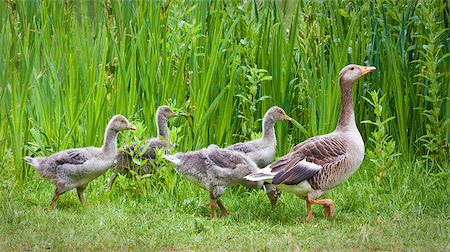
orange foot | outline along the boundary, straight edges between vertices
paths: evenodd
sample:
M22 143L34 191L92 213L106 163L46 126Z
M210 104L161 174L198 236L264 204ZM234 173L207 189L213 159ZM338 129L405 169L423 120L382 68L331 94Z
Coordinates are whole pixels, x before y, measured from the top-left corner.
M325 214L327 217L327 218L331 219L334 215L334 207L333 203L332 203L328 205L324 205L325 210Z
M312 220L313 218L311 209L311 205L314 204L319 204L323 206L325 210L325 214L328 218L332 218L334 214L334 207L333 202L331 199L315 200L312 199L308 197L306 200L307 204L307 220Z

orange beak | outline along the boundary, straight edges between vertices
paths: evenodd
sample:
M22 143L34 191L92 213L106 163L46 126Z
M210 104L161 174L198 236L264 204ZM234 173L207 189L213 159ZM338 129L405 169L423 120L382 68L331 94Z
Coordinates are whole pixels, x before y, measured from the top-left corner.
M359 67L361 72L361 76L363 76L375 70L376 70L376 68L371 66L357 66Z

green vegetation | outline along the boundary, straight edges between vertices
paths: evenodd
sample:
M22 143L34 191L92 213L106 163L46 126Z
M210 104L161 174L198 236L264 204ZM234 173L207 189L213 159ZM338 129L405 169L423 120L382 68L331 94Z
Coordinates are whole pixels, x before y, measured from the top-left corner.
M246 1L114 1L0 1L0 160L0 250L84 249L195 250L295 250L348 249L389 250L448 250L450 237L449 217L450 173L450 75L449 4L445 1ZM287 152L296 144L310 136L329 132L336 126L340 100L337 79L340 69L349 63L377 66L377 71L363 78L354 88L356 121L366 144L367 156L361 167L349 181L328 194L336 203L336 219L325 220L320 209L314 209L317 221L299 225L305 216L305 202L285 193L273 212L262 191L237 188L226 193L223 198L225 205L234 213L231 217L210 221L206 193L188 182L159 160L156 174L132 179L118 178L112 192L104 192L108 173L89 185L86 191L86 206L80 206L73 192L62 195L54 212L47 214L42 210L49 203L53 188L22 160L25 155L46 155L67 148L102 144L104 128L112 115L120 113L139 125L139 139L155 135L154 114L158 105L167 104L187 114L170 121L174 151L187 151L202 148L212 143L222 146L257 137L261 128L259 120L272 105L280 106L301 125L282 123L276 125L279 156ZM119 138L121 146L137 139L130 132Z

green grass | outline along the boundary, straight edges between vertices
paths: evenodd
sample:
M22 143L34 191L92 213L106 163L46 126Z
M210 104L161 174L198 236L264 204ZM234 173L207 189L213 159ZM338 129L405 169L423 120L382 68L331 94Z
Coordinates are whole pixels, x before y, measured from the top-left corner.
M137 182L121 177L110 192L104 191L108 176L103 176L91 183L86 191L86 205L80 206L74 190L61 196L54 211L47 213L43 210L49 202L53 189L51 185L34 175L34 179L21 186L7 180L0 190L0 203L2 207L0 222L0 247L3 251L20 250L147 250L325 250L416 250L441 251L448 250L450 230L448 204L449 186L431 184L434 180L417 171L419 167L413 166L408 177L401 176L402 172L396 171L390 180L373 182L373 168L369 162L365 162L357 173L346 183L328 194L336 203L336 216L331 220L326 219L320 206L313 208L315 222L301 223L305 218L306 212L305 202L291 194L283 194L275 209L271 211L269 202L262 190L245 190L238 188L229 191L222 197L225 205L233 214L229 217L220 216L215 220L211 220L207 193L176 174L177 184L174 193L166 193L167 187L151 182L148 190L141 190L135 186Z
M450 76L449 9L446 1L265 1L142 1L18 1L0 1L0 144L0 250L91 250L132 249L185 250L242 250L348 250L449 250L450 108ZM321 209L314 209L317 221L299 225L305 216L305 202L285 193L275 211L269 210L267 200L261 191L247 191L241 188L228 191L224 197L225 204L235 215L210 221L206 193L188 183L168 167L162 165L155 180L119 180L112 192L104 192L107 174L90 184L86 193L86 206L79 206L74 191L61 196L54 212L46 214L42 210L49 202L53 188L22 160L25 155L47 155L66 148L101 145L105 126L113 114L121 113L140 126L139 141L155 135L154 114L159 105L168 104L187 115L170 120L171 138L175 145L174 152L195 150L213 143L222 146L257 137L261 129L259 120L272 105L280 106L301 125L277 123L277 156L281 156L307 137L332 131L337 123L340 103L338 77L340 69L350 63L375 66L378 70L360 80L354 87L356 121L366 144L366 159L361 168L349 181L328 194L337 205L336 219L324 220ZM135 140L131 132L119 136L120 146Z

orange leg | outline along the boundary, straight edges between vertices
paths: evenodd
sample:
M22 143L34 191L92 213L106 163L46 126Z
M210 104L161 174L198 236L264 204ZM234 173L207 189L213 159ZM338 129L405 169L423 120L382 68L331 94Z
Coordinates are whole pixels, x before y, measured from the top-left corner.
M307 205L307 215L306 220L309 221L315 220L314 219L314 218L312 214L312 210L311 205L313 204L309 201L309 197L306 203Z
M325 200L329 200L330 203L329 204L325 204L323 205L325 210L326 215L330 220L334 215L334 205L331 199L327 199Z
M56 191L56 189L54 193L50 204L49 207L45 208L44 210L47 212L51 211L53 209L57 199L59 196L59 195Z
M312 199L308 197L307 200L307 220L312 220L311 205L312 204L319 204L324 206L326 216L331 219L333 217L334 213L334 207L333 202L331 199L315 200Z
M223 215L227 216L231 214L230 213L224 206L221 200L219 199L218 198L217 202L220 209Z
M211 199L210 200L210 205L212 212L212 219L215 219L217 217L216 214L216 208L217 200Z

